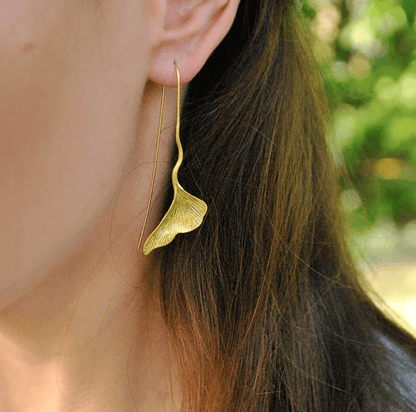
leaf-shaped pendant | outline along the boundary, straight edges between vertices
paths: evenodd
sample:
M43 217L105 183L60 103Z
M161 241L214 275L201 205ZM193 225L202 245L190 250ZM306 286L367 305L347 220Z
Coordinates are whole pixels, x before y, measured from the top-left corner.
M149 254L153 249L164 246L170 243L178 233L187 233L199 227L207 210L207 206L205 202L190 194L183 189L179 183L178 183L173 201L169 209L155 230L151 234L145 243L144 248L144 255Z
M203 201L185 191L178 181L178 171L183 160L183 151L179 136L180 122L180 79L178 67L174 62L177 74L178 84L177 118L176 127L176 142L178 149L178 160L172 172L172 182L174 190L174 199L169 209L157 227L151 234L146 241L143 250L144 254L148 255L153 249L167 245L173 240L178 233L186 233L192 231L200 226L207 211L207 204Z

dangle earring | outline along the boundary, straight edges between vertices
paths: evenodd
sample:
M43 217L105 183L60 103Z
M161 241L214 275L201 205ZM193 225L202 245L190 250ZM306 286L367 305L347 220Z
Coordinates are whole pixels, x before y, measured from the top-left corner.
M203 201L185 191L178 181L178 172L183 160L183 151L179 136L180 124L180 74L175 61L174 64L177 75L177 110L176 133L176 142L178 149L178 159L172 171L172 181L174 192L173 202L165 215L157 227L149 236L144 245L143 251L146 256L153 250L157 248L162 247L170 243L178 233L186 233L192 231L200 226L207 211L207 204ZM163 86L162 93L162 98L157 143L151 187L145 218L137 248L139 249L147 220L153 190L160 139L165 91L165 86Z

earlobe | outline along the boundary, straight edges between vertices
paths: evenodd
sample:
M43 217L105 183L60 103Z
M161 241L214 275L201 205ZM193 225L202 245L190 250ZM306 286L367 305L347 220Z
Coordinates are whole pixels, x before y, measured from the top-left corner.
M167 0L167 14L160 42L152 48L151 64L149 80L170 87L176 86L176 75L173 62L176 61L181 73L182 84L189 83L201 69L210 55L226 35L231 27L237 11L239 0Z

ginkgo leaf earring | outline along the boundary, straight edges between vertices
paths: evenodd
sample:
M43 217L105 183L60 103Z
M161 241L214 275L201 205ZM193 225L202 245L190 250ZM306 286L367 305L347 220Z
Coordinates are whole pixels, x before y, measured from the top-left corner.
M186 233L192 231L200 226L207 211L207 204L202 200L186 192L180 184L178 180L178 172L183 160L183 149L181 144L179 135L180 125L180 74L175 61L174 64L177 75L177 110L176 133L176 142L178 149L178 159L172 171L172 181L174 192L173 202L157 227L149 236L144 245L143 251L146 256L153 250L157 248L162 247L170 243L178 233ZM139 249L146 223L152 194L153 190L159 144L161 131L165 86L163 86L162 95L162 99L156 151L150 196L141 235L137 246Z

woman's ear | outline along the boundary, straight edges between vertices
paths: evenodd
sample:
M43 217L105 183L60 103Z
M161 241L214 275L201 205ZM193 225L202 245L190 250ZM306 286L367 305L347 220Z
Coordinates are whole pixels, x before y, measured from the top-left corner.
M150 40L151 46L151 62L149 80L170 87L177 86L177 81L174 60L178 66L182 84L189 83L201 69L210 55L223 39L230 29L234 20L240 0L149 0L154 6L159 7L159 13L156 13L154 7L151 13L154 22L158 23L159 27L151 28Z

